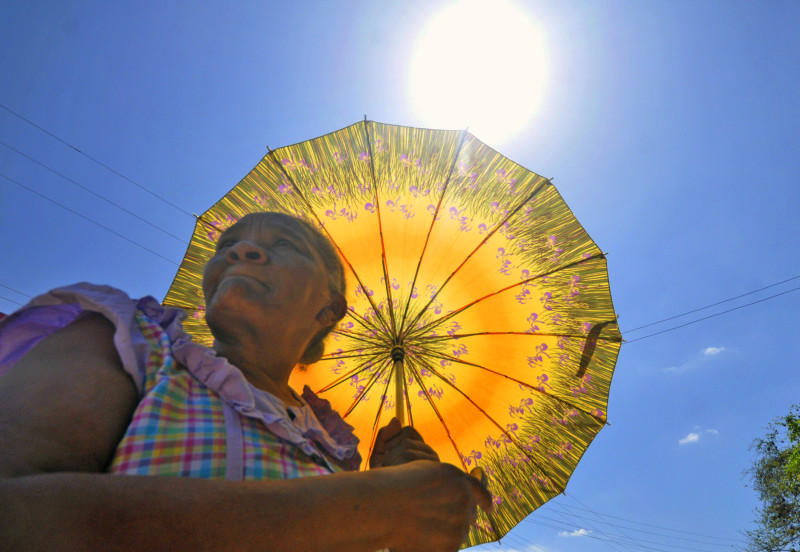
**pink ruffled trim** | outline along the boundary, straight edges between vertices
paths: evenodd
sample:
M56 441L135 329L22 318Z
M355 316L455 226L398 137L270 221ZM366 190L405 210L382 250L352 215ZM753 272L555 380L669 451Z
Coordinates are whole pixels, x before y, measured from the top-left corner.
M329 401L318 396L306 385L303 390L302 397L303 401L312 409L318 420L331 437L342 446L351 446L355 452L351 455L343 460L343 465L347 470L354 471L359 470L362 458L357 449L360 440L354 435L354 427L345 422L338 412L332 409Z
M321 457L320 452L314 447L315 443L347 470L358 470L362 461L357 449L359 441L352 429L337 413L332 410L328 401L318 398L308 387L301 396L313 413L313 420L306 416L300 416L293 422L289 419L284 404L272 395L251 385L240 370L222 357L218 357L213 350L191 341L187 335L175 341L172 346L174 358L199 380L242 415L259 420L264 423L273 435L298 447L310 457Z

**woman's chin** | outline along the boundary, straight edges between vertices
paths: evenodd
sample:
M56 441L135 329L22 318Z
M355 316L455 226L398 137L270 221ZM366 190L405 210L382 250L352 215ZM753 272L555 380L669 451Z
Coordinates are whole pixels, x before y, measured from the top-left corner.
M262 284L245 278L237 278L219 286L212 297L206 303L206 321L213 334L214 327L225 328L245 325L249 318L260 325L264 323L264 317L274 314L275 308L269 308L269 302L263 290Z

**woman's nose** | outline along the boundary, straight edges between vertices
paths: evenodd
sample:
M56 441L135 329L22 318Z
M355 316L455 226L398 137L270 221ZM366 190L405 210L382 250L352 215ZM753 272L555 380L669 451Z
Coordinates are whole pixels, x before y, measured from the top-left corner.
M265 250L249 241L243 240L238 242L228 249L227 253L227 257L230 261L237 262L243 261L257 263L266 263L268 258Z

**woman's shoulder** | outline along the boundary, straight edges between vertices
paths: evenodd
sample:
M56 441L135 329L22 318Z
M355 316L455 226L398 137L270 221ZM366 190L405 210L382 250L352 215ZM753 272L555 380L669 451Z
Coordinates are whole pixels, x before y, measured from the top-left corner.
M142 382L143 357L146 353L146 337L141 336L141 331L137 319L143 316L166 332L173 339L184 334L180 323L186 315L180 309L164 307L151 296L134 298L124 291L113 286L84 282L80 282L53 289L32 299L29 303L0 321L0 373L2 373L23 356L34 346L50 335L70 325L80 317L90 313L100 314L114 326L114 343L126 369L134 378L139 387Z

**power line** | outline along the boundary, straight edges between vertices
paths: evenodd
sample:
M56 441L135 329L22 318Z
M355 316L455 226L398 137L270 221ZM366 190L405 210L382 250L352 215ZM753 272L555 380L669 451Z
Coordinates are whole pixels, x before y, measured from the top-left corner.
M47 200L80 217L137 246L177 266L178 264L172 260L137 242L120 233L113 230L74 210L36 191L29 187L22 184L0 172L0 176L17 185Z
M531 526L548 528L558 531L560 536L566 533L574 532L576 528L588 529L578 534L582 538L590 538L601 542L607 546L619 549L654 552L670 552L678 550L701 552L716 550L720 547L728 547L740 544L741 540L675 529L601 513L591 509L571 495L565 495L584 507L579 507L560 501L552 501L522 522ZM538 546L533 542L520 536L519 531L514 531L503 537L503 542L515 548L514 543L520 540L532 547ZM633 536L625 531L654 536L662 540L651 540L645 537ZM586 512L598 519L591 519L576 512ZM563 519L555 519L546 515L552 513L559 515ZM626 525L616 524L611 520L622 520ZM506 547L493 543L502 550ZM594 523L602 525L603 529L598 528Z
M32 296L13 288L4 284L0 283L0 287L3 287L18 294L22 295L28 298L31 298Z
M190 217L195 218L192 214L188 212L91 156L54 134L0 103L1 108L99 165ZM0 140L1 144L92 194L179 241L184 244L188 243L181 238L153 224L132 212L102 196L35 159L23 153L4 142ZM724 300L625 331L627 334L671 320L685 316L768 289L799 278L800 275ZM750 303L724 311L632 340L627 340L623 343L631 343L672 331L724 314L774 298L795 291L800 288L793 289ZM12 182L60 206L162 258L174 264L177 263L114 231L13 180L5 175L0 174Z
M674 536L666 533L615 524L607 521L602 521L603 514L597 514L602 520L596 522L619 531L620 537L628 541L635 541L639 539L626 535L621 533L620 529L625 529L639 533L697 544L704 545L729 547L730 543L711 542L707 540L699 540L695 538L690 538L686 536ZM580 519L582 523L588 522L587 518L583 518L575 514L571 514ZM589 527L601 533L604 532L594 527ZM663 528L662 531L673 531L675 530Z
M55 170L34 158L22 152L8 144L4 141L0 140L0 144L53 173L87 192L119 209L180 242L185 245L188 245L186 241L164 229L152 223L122 206L108 199L87 187Z
M0 104L0 107L15 116L51 137L72 149L78 153L109 171L134 185L144 191L181 212L194 219L195 217L190 213L161 196L143 186L93 157L87 154L71 144L40 126L12 110L4 105Z
M642 543L647 541L639 541L632 543L628 542L624 543L620 543L617 539L617 537L611 538L612 536L602 532L597 532L597 535L593 532L588 532L580 538L591 538L606 543L624 544L638 550L642 550L656 552L671 552L663 548L656 548ZM551 523L542 522L540 516L539 520L534 523L539 526L546 527L558 530L565 531L564 527L560 525L554 525ZM658 544L664 546L660 543L649 543L652 544Z
M687 550L695 552L712 552L706 548L698 548L667 542L650 540L642 538L616 535L603 530L593 529L580 534L580 538L591 538L609 545L621 546L627 549L660 552L669 552L673 550ZM564 522L539 514L535 519L529 518L523 522L541 527L546 527L557 530L561 533L568 533L574 525L564 527ZM715 546L730 546L730 544L706 543L702 541L692 541L698 544L711 544ZM668 539L679 539L668 535L655 534ZM585 520L580 518L580 526L586 525Z
M600 524L601 523L612 526L624 542L615 542L616 545L628 549L631 545L630 543L635 540L626 534L618 527L608 523L602 519L602 516L597 516L601 518ZM555 510L555 506L560 506L563 508L565 505L560 501L551 507L551 509L564 516L570 515L588 522L585 517L582 518L576 514ZM594 530L597 528L593 525L587 525L590 529ZM570 495L568 496L576 501L578 500ZM563 496L567 496L565 492Z
M23 306L23 303L13 300L4 296L0 296L0 299L2 299L15 304L19 306Z
M693 532L674 529L647 523L641 522L607 514L600 514L587 507L575 498L570 496L569 497L583 505L583 508L561 503L559 505L569 509L574 509L589 512L594 514L635 524L662 530L669 531L706 538L732 541L735 543L742 542L738 539L734 539L726 537L722 537Z
M702 307L691 310L684 313L672 316L659 321L650 323L630 330L626 330L625 333L628 334L655 325L691 314L697 312L728 302L777 286L796 279L800 278L800 275L798 275L776 283L733 297Z
M800 286L786 291L746 304L692 321L687 323L638 338L624 342L624 344L628 344L668 332L700 322L705 320L741 309L750 306L796 291L800 290Z

